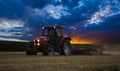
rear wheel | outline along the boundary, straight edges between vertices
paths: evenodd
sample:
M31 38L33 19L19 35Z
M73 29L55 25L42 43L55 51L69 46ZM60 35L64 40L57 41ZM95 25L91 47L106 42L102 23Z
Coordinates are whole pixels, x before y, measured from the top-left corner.
M53 56L54 54L54 46L51 44L47 44L43 49L43 55L49 56Z
M71 53L71 44L69 40L65 40L67 41L64 41L62 49L62 52L59 54L64 55L70 55Z

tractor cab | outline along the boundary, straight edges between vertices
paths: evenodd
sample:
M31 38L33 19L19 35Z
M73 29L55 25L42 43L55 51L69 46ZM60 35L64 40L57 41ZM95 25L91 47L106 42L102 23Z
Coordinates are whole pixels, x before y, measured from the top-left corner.
M63 37L63 28L65 27L61 26L54 26L50 27L42 27L43 32L42 35L43 36L49 37L51 41L58 42L59 42L60 38Z

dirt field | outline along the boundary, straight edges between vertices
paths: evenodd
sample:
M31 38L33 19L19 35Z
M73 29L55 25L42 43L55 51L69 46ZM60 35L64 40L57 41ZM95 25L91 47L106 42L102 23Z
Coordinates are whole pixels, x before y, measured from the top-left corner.
M110 55L94 56L89 56L85 55L87 56L80 55L74 56L76 55L70 56L61 56L57 55L50 57L41 55L41 54L36 55L38 56L27 56L26 57L25 52L0 52L0 71L120 71L120 56L118 55Z

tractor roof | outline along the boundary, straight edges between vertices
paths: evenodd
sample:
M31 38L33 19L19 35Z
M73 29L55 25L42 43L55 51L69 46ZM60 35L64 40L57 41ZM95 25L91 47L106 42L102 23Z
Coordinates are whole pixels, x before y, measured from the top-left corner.
M57 29L64 28L64 26L50 26L46 27L42 27L42 29Z

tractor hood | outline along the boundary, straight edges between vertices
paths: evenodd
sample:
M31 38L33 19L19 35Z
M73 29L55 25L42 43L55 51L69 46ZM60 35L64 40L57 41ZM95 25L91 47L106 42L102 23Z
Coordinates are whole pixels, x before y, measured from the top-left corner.
M37 38L34 40L34 45L41 46L45 45L49 40L49 37L47 36L41 36Z
M47 36L41 36L37 38L33 41L37 40L38 42L41 41L48 41L49 39L49 37Z

